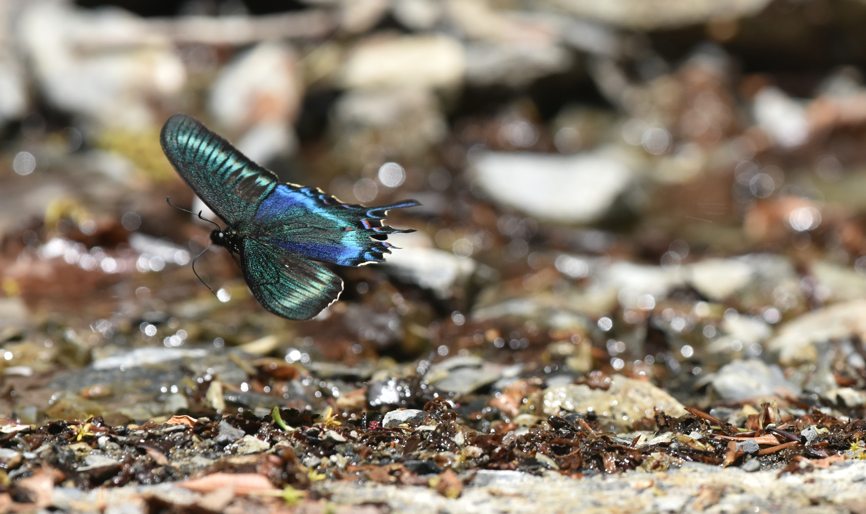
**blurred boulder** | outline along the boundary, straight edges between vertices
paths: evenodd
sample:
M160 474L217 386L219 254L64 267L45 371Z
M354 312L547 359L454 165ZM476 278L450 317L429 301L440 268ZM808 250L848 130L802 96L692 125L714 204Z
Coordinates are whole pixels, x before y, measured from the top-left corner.
M636 423L646 418L654 418L656 410L674 417L683 416L687 412L680 402L661 389L648 382L628 378L621 375L611 377L608 389L600 389L581 384L569 384L550 387L544 391L542 408L545 415L553 416L571 412L584 415L591 413L597 416L602 425L612 427L618 430L628 430Z
M819 359L819 354L827 353L829 344L850 340L861 341L866 340L866 300L859 299L830 306L807 313L784 324L768 342L767 349L777 355L781 364L785 366L793 366L803 364L814 365Z
M572 65L572 55L564 48L556 44L539 42L532 44L516 42L507 44L499 43L488 44L478 43L468 45L466 50L467 70L467 83L478 86L486 86L503 85L513 87L521 87L543 77L566 71Z
M786 379L781 369L775 365L769 365L760 360L754 359L735 361L726 365L713 375L710 384L715 393L723 400L727 402L741 402L760 399L795 397L801 393L800 388Z
M221 71L212 86L208 103L208 110L217 122L229 130L239 131L263 121L275 121L291 122L296 118L304 91L297 58L292 48L284 44L273 42L267 42L258 45L238 56Z
M303 83L296 54L288 45L268 41L258 45L239 56L222 70L212 86L208 103L208 110L217 122L229 132L234 134L245 133L237 141L237 147L250 158L258 162L266 162L281 154L291 154L296 145L295 135L291 127L298 114L304 93Z
M363 40L350 50L338 75L338 84L347 88L377 89L393 87L454 89L462 83L466 67L464 51L459 41L445 35L424 35L420 36L382 36Z
M394 17L404 25L414 30L419 31L431 29L439 22L443 15L443 10L442 3L438 0L393 0L392 10Z
M395 160L416 158L428 152L432 146L443 140L447 133L447 126L437 100L433 93L424 89L404 88L386 89L352 91L341 97L334 109L330 126L331 138L335 143L331 153L335 158L345 160L346 167L356 170L387 159Z
M432 248L415 246L403 248L389 256L384 266L388 271L401 279L431 291L438 299L465 299L467 295L467 290L471 285L478 272L480 265L472 258Z
M106 126L149 127L157 123L152 107L154 100L168 98L178 93L185 82L185 67L167 39L151 34L147 37L140 37L140 19L122 10L111 8L92 10L77 9L65 2L35 2L25 5L16 27L16 36L29 60L38 85L48 102L62 111L83 116Z
M807 117L805 103L792 98L780 89L773 87L766 87L757 92L753 100L752 109L756 123L774 142L784 148L790 148L799 146L806 142L809 136L809 121Z
M579 17L595 20L619 27L642 30L673 28L703 23L720 19L727 20L739 18L759 13L771 0L693 0L684 2L677 0L612 0L601 2L590 0L545 0L542 4L548 4Z
M635 173L628 161L618 153L607 151L599 151L572 156L520 153L480 152L471 156L473 179L480 189L494 201L542 220L570 223L590 223L598 220L609 214L616 201L635 185L636 180Z

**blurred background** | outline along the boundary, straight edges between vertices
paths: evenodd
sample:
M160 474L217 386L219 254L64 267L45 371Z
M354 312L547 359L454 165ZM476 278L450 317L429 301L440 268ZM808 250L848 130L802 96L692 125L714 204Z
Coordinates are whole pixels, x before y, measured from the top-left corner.
M189 1L9 0L0 3L0 346L0 366L7 376L33 376L60 367L80 366L131 349L236 348L285 361L309 363L320 357L350 363L383 356L399 361L485 351L503 363L536 361L548 372L604 368L658 378L687 369L693 379L732 355L760 356L774 325L829 302L862 298L866 290L866 147L866 96L862 66L866 59L866 2L857 0L533 0L429 0ZM223 290L223 303L194 278L188 264L207 245L209 226L166 205L165 198L196 210L193 197L161 153L157 134L164 120L175 111L193 115L285 180L323 188L344 201L377 204L413 197L424 205L394 215L395 225L415 228L385 265L340 271L348 284L344 300L311 322L291 323L264 312L250 297L234 262L221 248L206 253L197 264L209 286Z

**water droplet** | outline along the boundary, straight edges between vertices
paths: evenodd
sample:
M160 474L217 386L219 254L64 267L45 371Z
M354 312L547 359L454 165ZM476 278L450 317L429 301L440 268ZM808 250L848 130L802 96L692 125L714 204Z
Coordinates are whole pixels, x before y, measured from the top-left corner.
M231 300L231 294L225 289L224 288L220 288L217 292L217 298L220 302L225 303L226 303Z
M399 164L395 162L386 162L379 168L377 176L380 182L387 187L392 188L396 188L404 183L406 176L405 169Z
M31 153L26 151L22 151L17 153L13 159L12 166L14 172L21 176L26 176L32 174L36 168L36 157Z

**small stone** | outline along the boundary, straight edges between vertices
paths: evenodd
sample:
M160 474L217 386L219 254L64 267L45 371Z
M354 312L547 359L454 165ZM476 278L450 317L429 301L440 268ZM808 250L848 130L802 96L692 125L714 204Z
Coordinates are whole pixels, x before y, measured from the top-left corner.
M426 377L427 381L440 390L460 394L467 394L493 383L501 377L503 373L502 367L473 356L460 356L451 358L433 365Z
M866 339L866 300L861 299L833 305L807 313L784 324L767 343L768 350L777 354L782 365L787 366L802 364L814 364L818 358L819 351L831 342L853 338Z
M397 161L411 159L428 153L432 147L443 140L448 133L447 124L437 98L431 91L421 88L394 87L356 90L350 91L340 97L333 109L333 113L329 127L330 138L333 142L332 155L348 169L364 168L374 161L380 162L384 154Z
M627 378L621 375L615 375L611 381L611 386L607 390L593 389L586 385L569 384L564 386L549 387L543 394L543 410L546 415L559 415L563 411L584 414L592 412L604 423L619 430L627 430L635 423L646 418L652 418L657 409L672 417L684 416L687 412L681 404L667 393L648 382Z
M404 424L411 426L417 426L423 423L425 416L424 411L416 409L399 409L389 412L383 417L382 424L383 428L397 428Z
M270 449L270 444L252 435L245 435L234 443L234 451L240 455L260 453Z
M246 432L231 425L224 420L220 420L218 427L218 433L214 440L218 443L228 443L236 441L244 436Z
M343 443L347 442L346 438L334 430L327 430L325 433L325 439L332 441L332 442Z
M404 25L416 31L427 30L432 28L442 18L443 12L443 2L436 0L393 0L392 10L394 17Z
M820 436L822 433L815 425L810 425L804 429L800 432L800 436L805 439L806 444L809 445L813 444ZM823 433L828 433L827 432L827 429L823 429Z
M752 277L752 270L748 263L742 260L733 259L709 258L692 264L688 266L687 276L692 286L709 299L717 301L722 301L747 286Z
M496 42L491 44L478 43L467 46L467 82L475 86L486 87L494 86L523 87L540 78L563 72L572 65L572 56L566 49L555 44L515 42L511 43Z
M818 261L811 266L811 273L817 283L815 289L815 293L823 302L833 303L860 299L866 297L866 274L851 267L825 261Z
M240 131L262 120L277 120L289 122L295 118L300 104L303 88L294 51L287 45L274 42L260 44L241 54L230 63L220 72L212 86L207 108L219 124L232 131Z
M466 65L463 48L455 39L444 35L421 35L417 36L382 37L372 38L363 41L351 49L340 72L338 81L342 87L349 88L378 89L394 87L425 88L454 88L462 83Z
M83 472L101 468L105 468L118 466L122 463L114 459L102 454L94 452L91 452L85 457L83 465L77 468L76 471Z
M432 248L418 247L401 247L401 249L388 257L385 265L385 269L402 279L432 291L438 298L443 299L459 298L464 296L464 289L468 286L479 267L478 263L470 257L462 256Z
M861 407L866 404L866 394L862 391L848 387L842 387L822 394L822 396L839 401L847 407L852 408Z
M602 2L591 0L546 0L546 3L552 3L570 13L577 18L593 20L619 27L643 30L648 30L679 27L691 25L699 25L717 19L733 20L760 12L768 4L770 0L693 0L686 2L675 0L621 0Z
M736 442L736 451L748 454L753 454L757 453L760 449L759 444L753 439L742 441Z
M780 255L764 254L748 254L728 259L710 259L683 266L681 277L710 299L721 302L735 295L742 310L756 310L763 309L768 305L773 305L782 311L795 310L801 307L805 301L800 283L800 278L789 258Z
M730 402L741 402L758 398L797 396L800 392L800 388L786 380L780 368L774 365L768 365L761 360L751 359L750 360L736 361L722 367L714 376L711 381L711 386L721 399Z
M780 89L773 87L765 87L754 96L752 110L758 126L780 146L784 148L790 148L800 146L809 138L809 122L807 118L805 105L791 98Z
M543 220L567 223L589 223L599 220L611 211L614 205L635 183L634 173L626 161L613 152L598 151L570 156L524 153L478 152L471 157L472 178L483 192L496 202Z
M186 81L186 71L182 62L167 38L152 33L144 34L141 19L122 9L77 9L71 2L33 2L26 5L14 25L18 31L20 44L27 56L44 97L53 107L96 121L104 126L149 129L158 123L154 107L160 100L176 96Z

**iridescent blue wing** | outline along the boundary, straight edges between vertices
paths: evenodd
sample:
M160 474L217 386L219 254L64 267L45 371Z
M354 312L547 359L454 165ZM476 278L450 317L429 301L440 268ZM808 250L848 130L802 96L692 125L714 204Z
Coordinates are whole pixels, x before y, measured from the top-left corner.
M247 284L258 302L272 313L290 319L310 319L339 298L343 285L342 280L323 265L252 238L246 238L243 243L240 256L241 263Z
M347 266L355 266L372 262L381 262L392 246L386 240L390 233L410 231L393 228L383 224L388 210L415 206L419 203L413 200L376 207L367 207L343 203L318 189L287 184L279 184L259 205L254 219L252 236L289 252L297 253L310 259Z
M252 219L260 202L278 186L278 179L272 172L253 163L223 139L210 131L194 118L181 114L176 114L167 120L161 132L161 144L164 152L179 174L211 209L230 225L243 225Z

